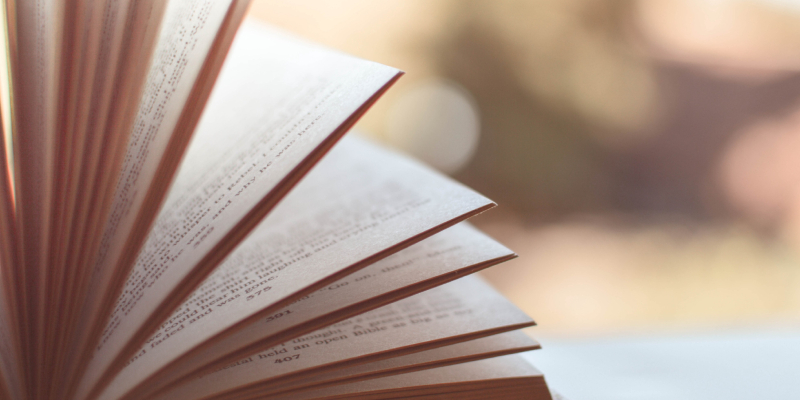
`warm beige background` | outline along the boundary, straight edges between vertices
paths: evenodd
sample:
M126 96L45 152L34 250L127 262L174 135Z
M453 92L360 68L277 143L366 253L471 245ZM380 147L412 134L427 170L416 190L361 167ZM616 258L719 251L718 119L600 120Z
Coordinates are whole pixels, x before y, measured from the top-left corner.
M459 113L451 114L447 97L413 97L423 88L452 88L477 110L481 125L478 150L464 156L468 163L447 171L499 202L502 207L476 220L480 226L518 252L521 257L484 275L539 322L538 332L562 335L592 335L618 331L669 330L800 323L800 197L800 30L800 10L763 1L627 1L555 0L521 1L255 0L250 14L318 42L407 71L407 75L360 122L361 130L437 164L436 154L446 154L467 138L446 127L460 126ZM418 111L399 113L404 97L422 105ZM433 142L426 141L438 131L448 132Z

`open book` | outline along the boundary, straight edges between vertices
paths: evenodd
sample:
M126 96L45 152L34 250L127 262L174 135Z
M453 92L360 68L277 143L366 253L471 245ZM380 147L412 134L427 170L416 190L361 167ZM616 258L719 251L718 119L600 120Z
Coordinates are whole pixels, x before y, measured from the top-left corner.
M516 257L514 253L463 221L494 206L490 200L410 159L346 132L403 72L327 49L250 21L242 23L248 2L239 0L101 1L7 0L3 9L4 37L0 105L4 138L0 156L6 168L0 187L0 399L188 399L449 398L551 399L543 375L516 354L540 347L520 330L535 322L472 273Z

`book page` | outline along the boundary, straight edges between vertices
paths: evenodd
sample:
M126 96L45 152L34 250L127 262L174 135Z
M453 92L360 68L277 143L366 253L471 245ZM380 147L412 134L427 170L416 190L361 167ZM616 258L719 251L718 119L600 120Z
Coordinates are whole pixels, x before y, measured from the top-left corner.
M121 285L120 281L127 275L133 256L137 253L174 174L174 169L169 167L180 159L196 120L192 115L201 111L207 97L207 88L212 84L228 46L237 26L243 15L247 2L234 0L170 0L167 4L152 60L135 117L128 121L125 113L116 112L108 122L108 128L115 131L131 129L130 135L113 197L97 255L90 270L92 278L78 332L86 332L86 344L77 347L78 371L83 372L84 354L93 354L88 348L99 334ZM135 70L124 70L135 74Z
M186 352L249 318L254 320L259 315L279 312L289 299L310 291L309 286L333 283L337 276L367 266L374 260L414 241L491 204L489 200L453 181L411 160L355 137L347 137L311 172L285 200L204 283L136 354L136 358L115 380L111 387L115 391L124 389L129 383L142 381L149 375L165 376L158 370ZM382 274L375 264L366 268L374 272L374 279L363 278L367 271L340 295L316 302L320 307L306 307L295 314L299 317L311 318L321 316L320 311L333 312L327 305L344 307L435 276L490 260L512 258L512 252L471 228L461 227L406 255L407 264L424 261L434 265L416 275L410 271L421 267L415 266ZM263 337L263 330L256 328L257 337L248 340L238 334L233 341L239 347L222 350L228 354ZM421 253L427 250L439 256L420 259ZM186 363L198 367L198 359ZM287 321L305 322L290 317Z
M96 269L100 270L104 266L113 266L120 249L131 230L147 191L163 155L189 95L226 14L230 2L207 0L200 1L182 0L173 0L168 3L153 60L139 107L118 184L111 216L104 237L102 251Z
M398 70L344 55L295 39L254 24L245 24L239 33L221 74L174 185L140 254L98 346L85 380L87 388L115 374L147 338L258 223L262 218L400 74Z
M0 124L2 127L4 147L3 152L3 156L6 161L4 174L7 174L7 179L12 182L15 175L13 169L14 165L13 156L13 151L11 146L12 140L12 133L11 126L12 122L11 105L12 100L11 94L10 48L9 44L10 40L8 33L9 27L14 25L9 23L7 8L8 3L0 5L0 20L4 21L4 29L0 29L0 40L3 50L0 54Z
M21 374L24 373L24 365L21 358L22 344L20 340L20 299L25 293L19 290L19 269L16 253L18 241L15 220L13 156L11 149L12 142L11 133L11 104L7 26L0 27L0 91L0 169L0 233L0 295L0 398L20 398L24 387ZM5 25L7 20L6 5L0 6L0 20Z
M512 258L513 253L476 230L462 223L437 234L398 253L370 265L359 272L334 282L288 306L272 311L228 336L189 352L159 370L147 360L155 348L178 341L177 348L182 348L181 339L186 337L186 327L228 308L224 294L210 301L204 301L209 298L194 298L200 305L199 309L184 306L150 339L116 380L120 387L127 385L126 381L138 381L137 394L157 390L179 380L184 380L242 357L270 347L274 344L425 290ZM250 258L249 265L259 263L263 258ZM259 280L245 279L240 281L255 283ZM234 288L229 285L219 285L229 290ZM249 274L260 274L257 269Z
M521 356L515 354L482 360L373 379L304 392L291 394L272 398L281 400L340 399L377 399L419 396L419 398L428 398L424 396L448 395L463 399L475 399L498 398L507 399L552 400L542 373L525 361Z
M156 175L170 172L158 169L165 157L177 125L209 54L230 9L231 1L201 0L173 0L168 2L163 23L144 90L133 125L117 184L113 202L94 267L94 280L91 292L97 294L86 302L91 304L104 298L106 292L113 289L111 278L119 272L116 268L130 247L135 245L136 240L132 237L137 223L146 218L142 214L143 207L152 206L149 202L161 203L161 199L148 199L147 195ZM169 154L180 159L181 154Z
M5 282L0 282L0 398L5 398L16 399L21 398L24 389L22 375L23 371L23 364L20 351L20 343L17 339L16 324L12 311L9 306L7 299L8 294L5 289L6 287ZM3 275L0 280L5 279Z
M476 276L468 276L455 281L357 316L306 335L300 336L267 350L238 361L218 371L194 380L160 396L164 399L185 398L222 392L255 382L275 379L315 368L335 368L340 365L354 365L455 343L532 325L533 321L502 296Z
M84 295L78 288L77 277L86 277L86 263L78 263L78 255L87 251L88 242L94 238L87 231L87 209L94 211L104 208L100 197L95 191L96 177L114 169L113 150L100 148L103 141L124 140L129 132L106 132L104 125L113 96L124 96L130 93L119 93L117 70L124 57L120 53L137 53L137 46L125 47L126 30L132 29L127 18L130 10L128 0L110 0L91 4L81 3L70 13L74 20L68 22L71 35L66 35L64 46L73 50L65 58L70 65L62 75L64 95L61 106L64 117L60 119L59 151L57 164L55 191L62 194L53 211L54 229L49 272L53 287L48 290L48 311L54 315L46 317L50 325L59 327L51 330L61 333L68 330L60 324L77 319L66 316L75 312ZM135 21L157 32L161 20L159 11L154 11L153 20ZM147 52L136 61L146 66L149 59ZM152 48L154 40L149 43L135 43L142 47ZM146 5L153 8L149 1L142 1Z
M20 265L18 257L19 232L16 225L13 178L10 148L10 99L8 75L7 52L3 50L0 62L7 64L0 66L0 119L2 130L0 142L0 174L0 243L0 312L6 313L0 316L0 326L3 330L1 339L9 350L2 350L1 358L4 363L19 362L18 371L10 371L3 374L9 382L8 389L11 393L16 391L12 386L21 384L19 378L12 374L22 373L20 356L21 346L19 339L21 335L21 315L23 311L20 306L24 292L21 288L21 278L19 274ZM0 29L0 37L3 49L7 50L5 29ZM0 7L0 18L5 21L5 7ZM9 353L13 348L16 354Z
M21 358L22 352L20 337L20 315L22 310L18 307L20 300L20 295L17 271L13 265L17 263L16 254L16 246L17 242L15 222L14 203L10 176L3 174L0 178L0 233L0 289L0 398L20 398L23 387L21 375L24 371L24 365ZM0 143L0 166L8 166L6 148L7 142L3 139Z
M512 331L499 334L383 360L349 367L323 368L322 372L300 379L288 379L284 378L274 382L268 380L231 391L229 395L253 397L263 397L295 393L364 380L393 375L477 360L539 349L541 345L521 331Z
M61 325L64 319L70 321L74 319L66 317L71 311L69 306L82 296L74 294L74 277L83 276L82 271L75 271L77 254L85 249L81 242L88 239L84 229L86 221L79 205L90 203L95 208L101 208L89 185L94 182L94 174L107 168L97 168L100 156L96 143L106 136L102 130L87 129L89 119L102 113L103 105L97 104L99 91L113 88L113 82L102 82L105 77L113 75L113 61L109 59L112 52L117 49L106 41L114 35L103 27L109 23L125 28L125 21L115 21L119 8L127 12L127 5L115 0L102 0L91 3L80 1L64 9L64 30L60 32L63 51L58 79L60 87L58 106L59 113L57 143L58 152L53 162L54 174L53 190L60 196L50 211L53 223L50 246L45 319L50 327L50 335L54 331L61 333L67 330ZM48 349L47 354L55 354L55 349ZM50 355L47 363L56 357Z
M12 80L11 97L13 155L17 219L16 227L21 251L17 262L8 267L15 268L18 281L18 294L22 311L20 324L26 331L20 334L24 359L40 361L43 356L38 345L42 335L44 306L42 301L47 273L47 256L53 199L52 185L57 133L56 129L59 88L57 80L61 57L60 34L63 27L63 2L54 0L34 0L3 3L8 9L9 63Z
M94 264L89 260L95 255L110 204L109 198L122 162L121 156L130 134L130 122L136 112L163 15L165 2L156 0L131 1L127 0L109 0L102 3L83 4L92 11L95 53L73 50L73 57L85 63L84 69L74 68L70 73L83 75L81 79L74 75L68 79L71 89L80 88L81 96L71 92L73 110L68 112L73 118L61 119L62 124L72 128L75 138L71 138L65 128L60 134L59 169L56 173L56 193L63 193L53 210L54 225L48 278L52 287L48 288L47 311L51 314L46 317L49 333L46 343L53 347L45 350L49 362L56 364L51 370L60 371L62 376L51 378L51 387L64 390L67 371L76 371L70 353L80 347L77 343L88 335L85 328L75 329L84 310L83 304L87 294L98 292L86 290ZM82 148L69 139L83 138Z
M352 316L420 292L512 258L512 253L476 230L462 223L371 265L358 272L334 282L319 290L303 297L295 303L264 315L224 338L186 354L157 372L154 368L150 379L142 381L139 386L154 390L172 383L180 379L184 380L206 371L210 371L242 357L270 347L275 344L331 324ZM166 342L165 338L180 337L183 330L175 331L183 322L196 323L196 318L187 318L188 315L209 315L209 306L197 313L183 309L161 328L162 334L153 337L137 354L142 354Z

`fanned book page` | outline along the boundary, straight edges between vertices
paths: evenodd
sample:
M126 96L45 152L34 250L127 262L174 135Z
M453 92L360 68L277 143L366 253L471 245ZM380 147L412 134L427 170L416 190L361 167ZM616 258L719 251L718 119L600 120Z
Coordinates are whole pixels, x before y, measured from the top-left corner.
M365 313L287 342L231 364L216 372L202 377L164 394L161 398L193 398L202 393L225 392L248 385L285 382L287 378L295 379L326 369L337 369L362 363L394 357L530 326L534 322L475 276L470 276Z
M180 380L190 378L225 365L247 355L346 318L397 300L506 260L512 257L511 253L474 229L464 225L457 225L385 259L379 261L352 275L337 281L304 297L292 304L243 326L240 330L208 346L188 354L167 368L148 384L150 390L157 389Z
M98 393L155 330L300 179L399 75L398 70L331 51L260 26L245 24L236 38L174 184L137 260L101 338L82 384L81 393Z
M166 5L163 27L160 31L155 45L153 61L149 67L147 80L141 90L143 94L135 115L131 115L131 133L124 152L116 185L103 198L108 201L108 214L97 234L95 257L90 258L92 267L88 272L88 289L78 329L90 332L84 345L79 348L81 359L85 359L101 335L109 314L153 222L196 124L234 34L243 15L247 2L238 0L214 1L172 0ZM79 365L81 372L85 366Z
M490 199L414 160L357 135L344 136L358 120L404 72L328 49L244 18L248 0L107 0L64 4L49 0L8 0L3 7L9 72L0 88L0 126L4 128L0 160L7 171L0 190L0 399L45 400L416 398L471 398L550 399L542 374L514 354L540 348L521 329L535 325L531 319L473 273L515 258L516 254L465 221L496 206Z
M305 324L307 330L324 324L323 317L340 309L340 318L370 304L354 304L404 287L386 287L387 284L405 285L420 283L397 269L379 283L369 279L366 270L347 288L348 282L334 282L340 277L366 267L378 274L369 264L492 205L490 201L470 190L403 157L353 137L344 139L226 261L136 354L134 359L111 385L109 391L122 390L127 384L155 375L162 381L172 374L161 370L182 355L181 363L191 369L213 361L220 363L242 350L265 346L268 340L276 341L279 330L264 331L259 324L261 318L282 312L287 304L305 296L308 303L316 305L294 313L295 318L284 318L278 327L291 328L287 323ZM506 260L513 256L512 252L467 227L438 238L439 261L446 270ZM339 296L321 296L317 299L310 299L315 289L340 285ZM188 358L182 354L200 346L209 349ZM413 278L436 277L435 267ZM216 336L228 336L223 342L209 348ZM455 247L463 251L450 256ZM468 251L460 246L474 244ZM354 310L341 310L353 304ZM371 289L377 284L382 291Z
M519 355L509 355L499 357L384 377L280 396L270 397L277 400L355 399L364 400L393 399L402 398L429 399L448 398L469 399L548 400L552 398L542 374ZM259 397L245 396L230 397L232 399L252 399Z
M539 344L521 331L511 331L473 340L416 352L411 354L350 366L339 366L335 368L323 368L318 373L306 374L298 379L284 379L278 384L269 380L263 381L231 391L226 397L262 397L292 394L371 379L473 361L533 350L540 348Z

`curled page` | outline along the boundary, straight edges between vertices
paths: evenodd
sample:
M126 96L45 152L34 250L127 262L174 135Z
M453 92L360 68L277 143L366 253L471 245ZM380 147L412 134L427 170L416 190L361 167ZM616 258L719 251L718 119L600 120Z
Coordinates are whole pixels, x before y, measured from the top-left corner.
M412 397L422 399L447 397L469 400L499 399L510 400L552 400L551 395L542 374L518 355L509 355L499 357L420 371L368 380L283 396L270 397L277 400L346 399L391 399Z
M124 365L140 346L326 152L401 73L395 69L355 58L295 39L255 24L244 24L236 38L180 170L113 311L82 383L82 393L97 393Z
M204 346L199 346L159 369L151 362L137 359L131 362L137 366L119 376L131 378L134 370L147 371L151 377L138 383L138 391L130 392L143 395L214 369L248 355L268 348L275 344L428 289L512 258L514 254L463 222L346 277L336 281L286 307L273 311L241 327L236 331ZM172 338L185 336L182 332L202 318L218 314L207 310L225 311L228 304L216 306L219 302L206 302L206 307L196 312L183 307L162 328L137 354L143 355Z
M163 380L168 379L162 369L186 352L202 345L210 351L181 361L182 369L197 368L226 355L235 357L237 352L281 331L264 331L257 319L279 312L290 302L361 268L371 263L492 205L489 200L469 189L411 160L355 137L345 138L228 259L179 309L140 350L109 389L109 393L123 390L132 382L142 381L150 375ZM431 245L439 248L441 265L414 276L397 268L392 275L374 272L375 279L362 278L352 284L352 289L337 291L349 297L336 296L304 302L317 308L298 304L297 318L287 318L275 327L289 328L288 323L300 324L359 302L444 273L492 260L503 261L513 256L511 251L472 229L464 227L442 237ZM224 344L210 348L206 345L215 335L227 335ZM246 332L230 335L237 330L242 330L247 319L256 324ZM140 384L153 389L154 383L148 381ZM316 327L327 325L321 321Z
M160 398L190 398L201 393L207 395L221 393L248 384L271 379L278 383L280 378L317 368L333 368L380 360L530 326L534 323L525 314L476 276L469 276L332 325L309 334L294 338L268 350L238 361L219 371L202 377L164 394Z
M267 379L227 392L225 396L264 398L262 397L292 394L371 379L484 359L533 350L540 348L539 344L521 331L512 331L486 337L378 361L353 366L341 365L313 369L304 374L299 374L274 380Z

